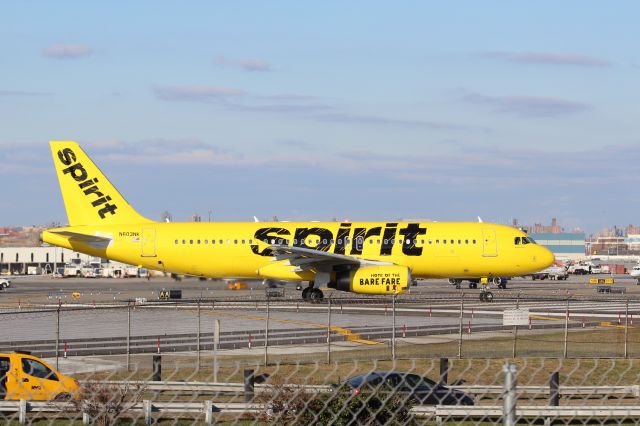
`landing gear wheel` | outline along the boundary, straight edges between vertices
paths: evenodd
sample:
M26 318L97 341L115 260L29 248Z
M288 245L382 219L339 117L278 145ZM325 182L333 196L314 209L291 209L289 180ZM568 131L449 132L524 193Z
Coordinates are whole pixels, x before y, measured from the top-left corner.
M502 289L506 289L507 287L506 283L502 283L498 285L498 288Z
M314 288L310 289L308 290L310 290L309 295L310 300L313 301L322 301L324 297L323 293L320 289Z
M481 292L479 297L481 302L486 302L491 303L493 300L493 294L489 291L484 291L482 292Z
M304 300L308 300L309 298L309 294L312 289L313 288L306 288L302 290L302 299Z
M469 283L469 288L472 289L477 289L478 283L472 282Z

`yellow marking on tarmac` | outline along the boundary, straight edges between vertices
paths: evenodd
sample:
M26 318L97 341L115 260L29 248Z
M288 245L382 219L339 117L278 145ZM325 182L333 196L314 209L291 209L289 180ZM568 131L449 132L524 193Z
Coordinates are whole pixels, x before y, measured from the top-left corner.
M382 344L382 342L364 339L361 338L360 335L348 329L337 326L330 326L331 330L345 336L348 342L349 341L363 344L372 345ZM303 325L320 328L326 328L328 324L317 323L304 321L269 318L270 321L288 324ZM207 314L212 315L216 314L240 318L264 321L266 318L261 316L240 314L227 312L215 311L213 312L207 312Z
M529 317L533 319L549 320L556 321L562 320L565 318L555 317L546 316L536 315L530 315Z

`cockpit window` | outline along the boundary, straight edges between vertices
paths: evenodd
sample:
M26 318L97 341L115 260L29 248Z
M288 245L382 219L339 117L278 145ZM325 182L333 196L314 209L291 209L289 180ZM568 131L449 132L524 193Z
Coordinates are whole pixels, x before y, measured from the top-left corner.
M529 241L527 237L522 237L522 242L523 246L525 244L529 244Z
M514 242L515 245L519 245L521 242L521 237L515 237Z

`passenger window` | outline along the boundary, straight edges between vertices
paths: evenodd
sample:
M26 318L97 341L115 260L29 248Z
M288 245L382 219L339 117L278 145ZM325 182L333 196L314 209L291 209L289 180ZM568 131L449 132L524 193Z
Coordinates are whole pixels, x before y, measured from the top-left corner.
M476 239L472 240L473 244L476 244L476 240L474 240Z
M238 244L238 240L236 238L234 241L234 244L238 245L236 244Z
M244 246L245 243L245 240L241 240L241 242Z
M445 238L443 241L443 244L446 244L447 242L447 241Z
M193 244L194 241L192 240L190 240L190 244Z
M461 240L458 240L458 244L461 244L462 243Z
M341 245L342 243L342 239L338 239L337 242L338 245Z
M254 243L253 242L252 239L248 240L249 245L250 244Z
M221 238L219 241L219 244L223 244L224 242Z
M379 239L375 241L378 243L376 244L380 244L381 240Z
M182 244L186 244L186 240L183 239L182 242Z
M388 244L388 240L386 239L384 239L384 243L385 245Z
M430 240L432 239L428 240L428 244L432 244L432 240Z
M453 244L454 244L455 241L454 240L450 240L450 243Z
M201 240L197 240L197 244L201 244Z
M211 241L211 244L215 244L215 240L213 238Z
M436 244L439 244L439 240L437 238L435 241Z
M327 240L325 239L323 239L322 242L323 245L326 245L327 244Z
M465 241L465 244L469 244L469 240L467 238Z
M22 368L25 374L35 377L43 379L58 381L58 377L53 373L53 371L43 364L35 360L26 358L22 358Z
M204 240L204 244L208 244L208 240Z
M178 241L176 238L175 243L176 244L178 244L179 239Z

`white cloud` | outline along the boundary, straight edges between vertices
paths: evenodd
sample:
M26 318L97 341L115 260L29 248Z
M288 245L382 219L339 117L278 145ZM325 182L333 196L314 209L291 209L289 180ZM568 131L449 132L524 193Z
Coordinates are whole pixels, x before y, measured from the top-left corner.
M46 48L42 50L43 55L50 58L59 59L75 59L83 57L88 56L94 53L94 49L90 47L85 45L75 44L55 44Z

